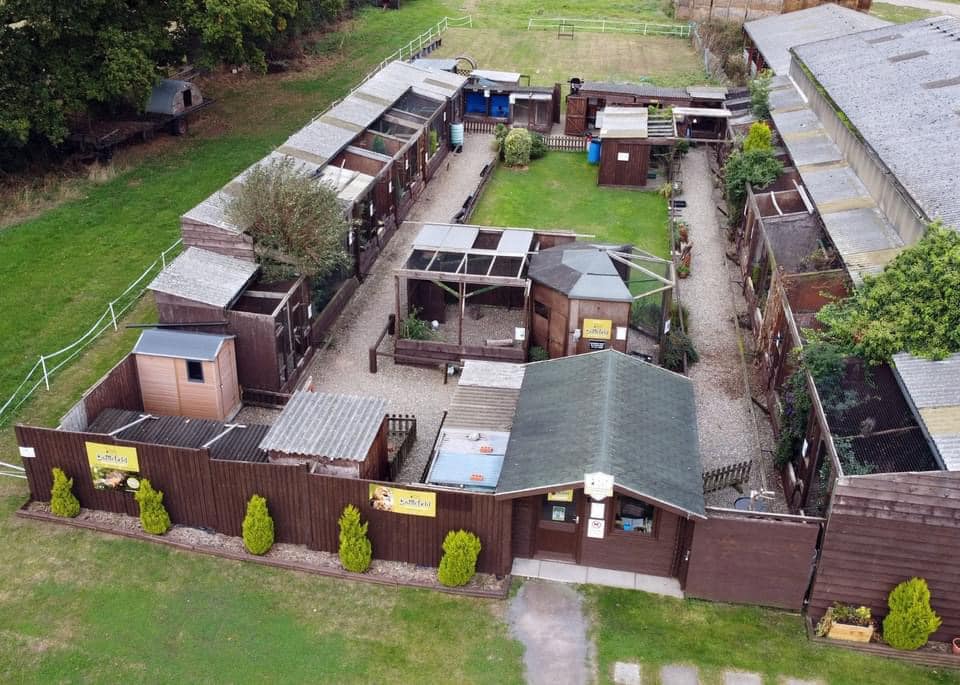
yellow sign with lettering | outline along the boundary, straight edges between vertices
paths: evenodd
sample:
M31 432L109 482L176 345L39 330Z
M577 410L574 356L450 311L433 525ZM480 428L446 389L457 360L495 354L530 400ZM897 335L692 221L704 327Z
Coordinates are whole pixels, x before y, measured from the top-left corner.
M548 492L547 499L548 501L569 502L573 502L573 489L561 490Z
M124 490L133 491L138 490L140 482L137 448L90 442L85 443L94 488L104 490Z
M582 337L586 339L595 339L610 340L612 333L612 320L605 320L585 318L583 322Z
M369 484L369 491L370 505L376 510L411 515L430 517L436 517L436 492L415 491L373 484Z

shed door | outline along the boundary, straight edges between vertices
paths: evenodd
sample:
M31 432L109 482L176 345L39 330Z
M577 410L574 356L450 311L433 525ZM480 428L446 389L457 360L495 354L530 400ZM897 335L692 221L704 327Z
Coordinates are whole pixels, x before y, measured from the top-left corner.
M568 321L566 315L551 309L549 317L549 325L548 354L551 359L566 356L566 341L568 332L567 327Z
M581 491L573 490L571 501L562 501L562 498L553 498L549 495L540 496L540 510L537 524L535 545L537 558L579 562L580 523L580 511Z
M565 126L565 134L570 135L583 135L587 129L586 122L586 99L580 96L568 96L567 101L567 108Z

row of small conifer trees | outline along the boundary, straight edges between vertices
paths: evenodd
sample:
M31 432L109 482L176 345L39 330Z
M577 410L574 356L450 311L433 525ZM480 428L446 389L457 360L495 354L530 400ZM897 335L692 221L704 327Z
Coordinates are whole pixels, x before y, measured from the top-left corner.
M481 550L480 539L470 531L460 530L448 532L442 544L443 554L437 576L440 583L450 587L464 586L475 575L477 559ZM339 531L339 558L344 570L363 574L369 569L372 559L372 545L367 533L369 522L363 522L358 508L351 504L346 506L338 521ZM264 497L256 494L249 500L242 526L242 536L245 548L253 555L267 554L274 542L274 523ZM163 504L163 492L153 488L148 479L142 479L139 488L134 497L139 506L142 529L149 534L162 535L171 528L171 520ZM73 481L60 468L54 468L51 498L51 512L58 517L76 517L80 511L80 504L72 492Z

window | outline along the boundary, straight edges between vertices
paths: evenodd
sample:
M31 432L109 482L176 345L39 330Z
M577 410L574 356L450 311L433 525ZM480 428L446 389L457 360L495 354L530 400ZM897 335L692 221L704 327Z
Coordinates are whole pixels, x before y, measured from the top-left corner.
M542 506L542 520L563 523L565 522L572 523L576 522L577 516L576 512L577 506L575 501L568 502L551 500L544 496Z
M653 526L655 511L654 507L644 502L628 497L618 497L616 501L615 518L615 529L626 532L633 532L651 534L653 530Z
M193 382L203 383L204 381L203 366L201 361L187 360L186 364L187 366L187 375L188 381Z
M534 300L534 313L544 318L549 318L550 313L549 309L546 305L541 302Z

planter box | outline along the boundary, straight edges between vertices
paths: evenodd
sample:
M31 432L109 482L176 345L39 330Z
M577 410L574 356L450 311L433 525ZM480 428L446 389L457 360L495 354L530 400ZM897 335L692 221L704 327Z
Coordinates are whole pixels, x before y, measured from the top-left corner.
M826 636L832 639L866 643L870 642L874 632L874 626L863 627L833 622Z

